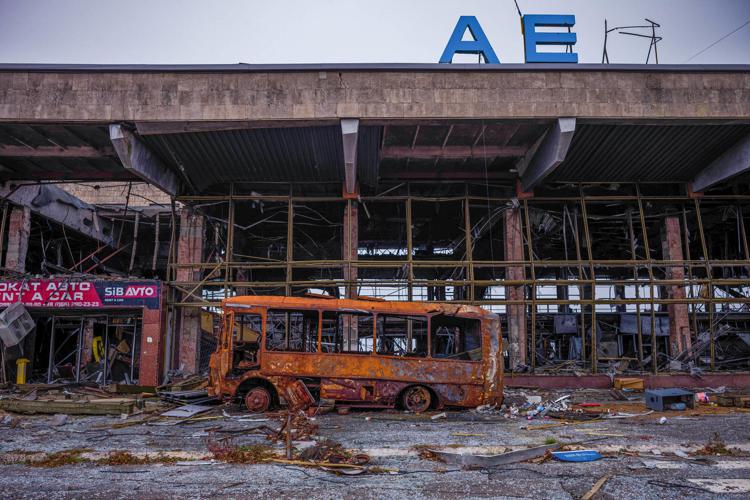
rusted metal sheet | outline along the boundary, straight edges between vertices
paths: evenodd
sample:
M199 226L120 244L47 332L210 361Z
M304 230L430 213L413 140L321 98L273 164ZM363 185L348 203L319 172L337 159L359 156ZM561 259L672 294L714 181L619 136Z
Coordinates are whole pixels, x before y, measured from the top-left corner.
M498 316L477 307L458 304L374 301L366 300L270 296L228 298L223 304L226 318L218 347L210 362L210 395L236 398L253 384L270 384L288 404L295 405L298 398L308 401L299 386L307 388L300 380L315 384L321 398L354 404L393 407L410 387L423 386L429 389L430 406L439 408L444 406L473 407L483 404L498 404L502 403L503 371L500 325ZM332 353L310 352L265 351L265 325L259 352L260 365L246 371L232 365L232 347L231 334L234 315L249 313L264 315L267 309L312 310L432 317L436 315L480 320L481 360L402 356L377 354L373 352L355 353Z
M315 401L308 389L302 381L297 380L286 386L284 394L285 394L288 408L293 411L303 410L313 405Z

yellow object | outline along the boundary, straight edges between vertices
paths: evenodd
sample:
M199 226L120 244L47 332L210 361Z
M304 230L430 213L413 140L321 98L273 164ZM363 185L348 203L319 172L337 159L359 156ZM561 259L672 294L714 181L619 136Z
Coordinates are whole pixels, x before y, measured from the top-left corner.
M122 340L117 346L116 349L119 353L124 354L129 354L130 352L130 347L126 341Z
M214 330L214 316L212 313L203 311L201 314L201 329L205 332L213 334Z
M30 360L26 358L18 358L16 362L17 367L16 384L21 385L26 383L27 375L27 366Z
M93 337L92 344L92 352L95 362L100 362L103 357L104 351L104 347L103 340L101 336Z
M614 389L625 389L640 390L644 390L644 380L639 378L633 378L622 377L614 379Z

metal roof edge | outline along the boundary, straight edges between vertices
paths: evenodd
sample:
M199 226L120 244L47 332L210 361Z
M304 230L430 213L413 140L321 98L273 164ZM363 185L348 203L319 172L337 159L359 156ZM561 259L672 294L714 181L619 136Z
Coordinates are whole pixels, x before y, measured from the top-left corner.
M450 64L428 63L337 63L315 64L117 64L54 64L0 63L0 72L111 72L115 73L142 72L207 73L240 72L293 72L326 71L396 71L461 72L465 71L482 72L547 72L551 71L650 72L750 72L750 64L695 64L687 65L665 64L573 64L545 63L523 64Z

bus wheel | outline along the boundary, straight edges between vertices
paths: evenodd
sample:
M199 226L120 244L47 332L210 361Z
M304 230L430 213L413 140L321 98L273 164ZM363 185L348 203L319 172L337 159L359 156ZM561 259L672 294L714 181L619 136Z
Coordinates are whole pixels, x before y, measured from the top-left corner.
M266 411L270 408L272 399L269 392L265 387L257 386L250 389L250 391L245 395L244 402L246 407L250 412L257 413L261 413Z
M429 407L431 403L431 395L429 390L422 386L414 386L406 389L403 394L402 399L403 406L406 410L418 413L426 411Z

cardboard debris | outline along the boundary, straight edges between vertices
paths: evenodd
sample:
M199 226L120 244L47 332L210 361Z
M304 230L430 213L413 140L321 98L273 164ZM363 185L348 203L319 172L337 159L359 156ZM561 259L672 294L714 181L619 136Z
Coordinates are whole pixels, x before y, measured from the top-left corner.
M616 377L613 383L615 389L620 390L624 389L639 390L644 390L644 380L640 378Z
M169 417L184 418L188 418L196 415L202 413L206 412L214 408L213 406L198 405L194 404L190 404L172 409L161 414L161 416Z
M95 415L114 415L129 414L133 412L136 404L135 400L124 400L120 399L112 401L106 399L93 401L49 400L37 400L33 401L9 399L0 400L0 409L15 413L38 414Z

